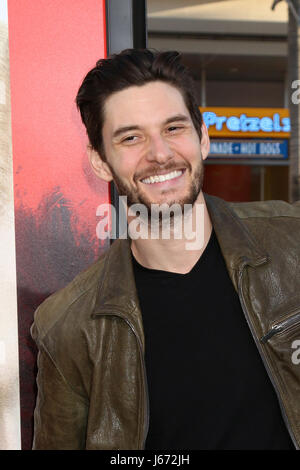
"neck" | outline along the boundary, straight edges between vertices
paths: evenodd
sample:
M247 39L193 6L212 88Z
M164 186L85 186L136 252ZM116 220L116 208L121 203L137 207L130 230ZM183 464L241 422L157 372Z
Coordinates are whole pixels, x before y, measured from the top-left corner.
M205 249L210 237L212 229L212 224L208 212L202 191L201 191L193 207L183 225L179 239L173 236L168 239L159 238L155 239L150 237L146 239L139 238L131 241L131 249L134 257L143 266L151 269L155 269L185 274L191 270L202 254ZM194 239L190 239L192 234L194 234Z

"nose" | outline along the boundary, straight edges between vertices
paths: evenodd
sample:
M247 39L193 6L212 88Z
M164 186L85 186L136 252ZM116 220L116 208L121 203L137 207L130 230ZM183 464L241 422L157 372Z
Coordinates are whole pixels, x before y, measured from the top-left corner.
M151 136L149 146L147 153L147 160L152 162L156 162L160 164L164 164L172 158L173 158L173 152L168 143L164 137L160 135Z

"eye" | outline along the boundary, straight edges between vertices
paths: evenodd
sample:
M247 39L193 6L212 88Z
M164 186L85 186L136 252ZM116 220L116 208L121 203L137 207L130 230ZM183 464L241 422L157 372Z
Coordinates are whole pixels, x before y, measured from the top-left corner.
M127 143L135 142L135 141L137 138L137 136L135 136L131 135L133 136L128 136L121 141Z
M182 127L184 126L170 126L169 128L168 126L168 131L173 133L174 132L179 131L184 128Z

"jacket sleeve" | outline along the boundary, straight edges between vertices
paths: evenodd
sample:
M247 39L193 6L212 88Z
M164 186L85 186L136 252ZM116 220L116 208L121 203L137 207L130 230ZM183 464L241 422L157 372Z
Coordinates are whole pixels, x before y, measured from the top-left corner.
M33 450L58 450L85 449L85 441L87 422L88 405L85 399L76 393L67 382L62 374L51 358L48 352L40 347L38 355L38 367L37 382L38 392L34 416L34 431Z

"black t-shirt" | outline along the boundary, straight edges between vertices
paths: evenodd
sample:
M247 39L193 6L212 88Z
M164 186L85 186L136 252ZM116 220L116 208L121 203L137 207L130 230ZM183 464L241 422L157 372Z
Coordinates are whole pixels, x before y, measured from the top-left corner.
M183 449L295 449L283 420L276 395L245 319L238 296L229 277L214 230L201 257L188 274L182 274L144 268L132 256L135 277L143 318L145 334L145 356L150 402L150 423L145 449L177 450Z

